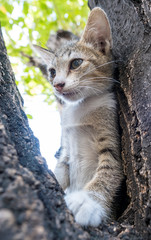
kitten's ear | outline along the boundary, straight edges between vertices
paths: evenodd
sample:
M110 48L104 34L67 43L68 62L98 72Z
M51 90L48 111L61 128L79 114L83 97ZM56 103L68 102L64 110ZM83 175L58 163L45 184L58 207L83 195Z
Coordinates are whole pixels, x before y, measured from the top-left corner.
M97 7L91 11L83 34L80 41L82 42L89 43L92 45L104 54L107 54L112 47L112 37L111 30L110 26L109 21L106 14L101 8Z
M54 58L54 53L46 49L36 45L33 45L33 47L35 50L42 58L45 62L47 65L51 60L52 62L53 56Z

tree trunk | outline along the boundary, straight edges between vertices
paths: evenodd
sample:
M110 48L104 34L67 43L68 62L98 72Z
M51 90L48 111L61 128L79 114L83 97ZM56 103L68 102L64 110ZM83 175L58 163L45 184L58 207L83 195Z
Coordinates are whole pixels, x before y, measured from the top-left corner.
M130 204L126 211L120 218L120 222L104 223L99 228L83 228L76 224L71 214L67 209L63 199L63 192L61 188L58 184L53 174L47 167L45 160L40 153L38 140L34 136L28 124L27 118L23 110L23 101L15 84L15 78L10 65L1 32L0 35L0 238L3 240L22 240L77 239L149 239L151 231L151 204L150 200L151 176L151 164L149 164L149 156L151 156L151 73L150 65L151 57L151 19L149 18L150 10L149 1L145 0L136 1L100 0L89 1L90 8L97 6L102 7L106 12L110 20L113 33L114 49L114 53L115 59L121 61L115 73L115 77L120 79L122 85L117 88L117 92L120 110L119 110L121 130L122 151L122 155L125 174L127 177L127 188L130 199Z

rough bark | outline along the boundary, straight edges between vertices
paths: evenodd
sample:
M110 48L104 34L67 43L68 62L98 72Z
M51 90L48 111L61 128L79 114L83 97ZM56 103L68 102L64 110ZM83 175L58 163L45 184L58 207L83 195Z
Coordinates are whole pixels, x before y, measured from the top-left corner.
M23 110L23 101L15 84L15 78L13 74L4 44L2 34L0 34L0 238L4 240L19 240L26 239L30 240L68 239L149 239L151 231L151 204L150 200L151 174L151 165L149 162L151 154L151 81L151 71L150 67L151 55L151 23L149 5L149 1L145 0L140 1L108 0L93 1L89 0L89 6L92 8L96 6L100 6L106 11L109 16L113 33L114 49L114 55L116 60L122 60L119 65L115 73L115 77L120 79L121 85L117 90L118 97L120 108L119 113L120 117L122 148L122 155L125 174L127 177L127 190L131 200L129 206L118 222L103 224L98 228L82 228L74 222L74 219L66 207L63 198L63 192L56 180L52 172L48 169L45 161L40 154L38 141L34 136L28 124L27 118Z

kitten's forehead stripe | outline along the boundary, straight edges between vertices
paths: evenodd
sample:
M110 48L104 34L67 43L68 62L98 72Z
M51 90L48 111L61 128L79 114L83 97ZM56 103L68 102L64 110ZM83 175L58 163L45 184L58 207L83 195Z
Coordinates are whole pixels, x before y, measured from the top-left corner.
M71 52L75 50L75 46L77 41L75 42L76 41L72 41L64 45L57 51L57 55L58 57L62 57L66 54L69 54L70 50Z
M66 62L72 59L77 58L84 58L96 66L97 66L97 59L100 58L100 55L92 48L90 46L84 45L77 41L72 41L74 42L70 42L62 46L61 47L57 52L57 56L56 56L58 64L62 58L62 62ZM96 60L94 60L90 57L96 58Z
M68 57L70 57L72 50L71 52L71 48L68 53Z

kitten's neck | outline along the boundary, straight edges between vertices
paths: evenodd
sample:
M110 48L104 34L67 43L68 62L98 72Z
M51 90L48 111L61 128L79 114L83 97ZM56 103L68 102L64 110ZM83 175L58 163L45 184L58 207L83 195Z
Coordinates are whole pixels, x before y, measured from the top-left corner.
M94 114L95 111L100 108L114 109L115 111L116 106L116 102L115 100L114 93L105 93L107 94L103 94L100 96L92 96L85 99L80 103L74 104L66 104L63 110L62 119L62 126L65 127L71 127L79 125L81 125L81 120L86 116L90 114Z

